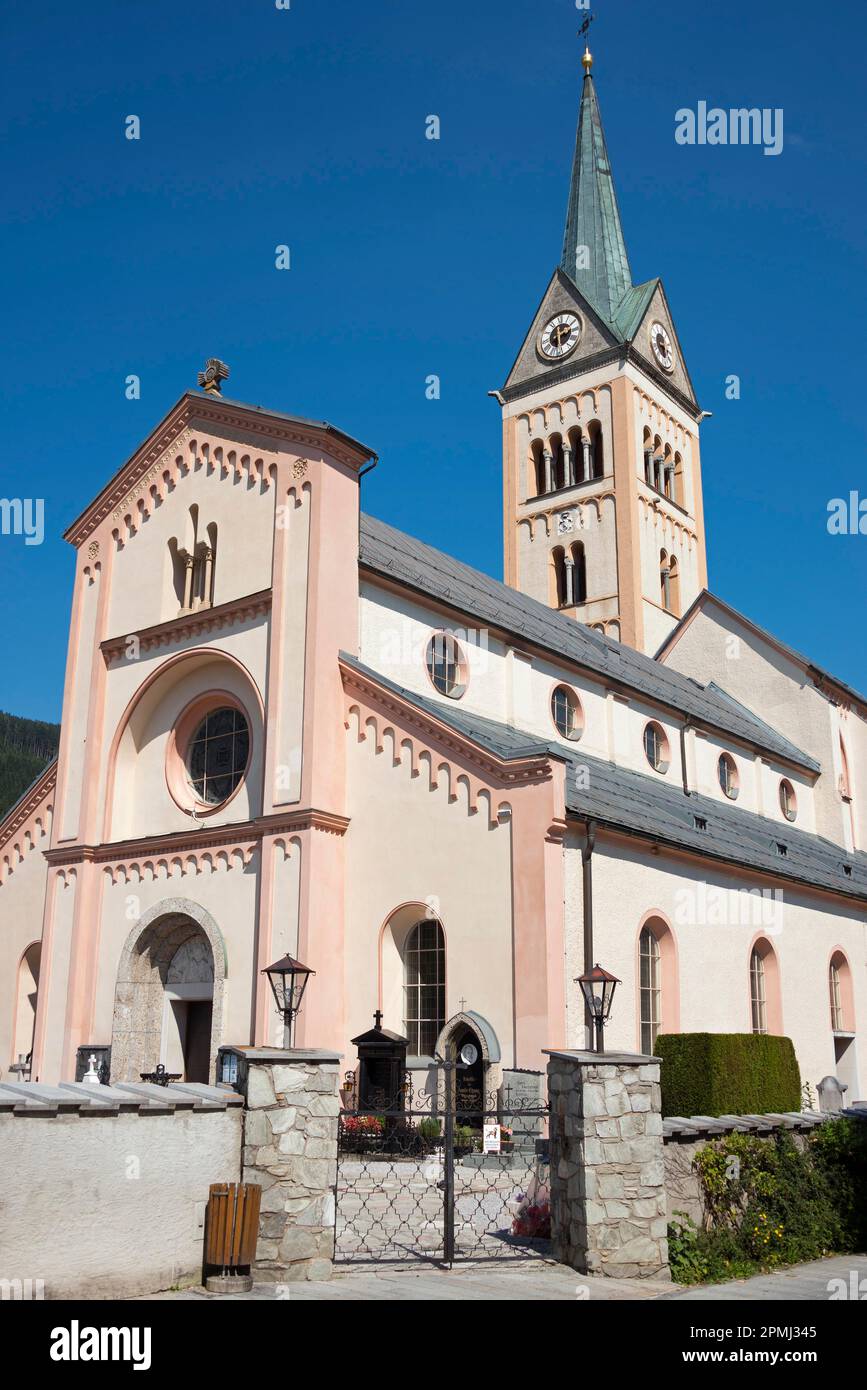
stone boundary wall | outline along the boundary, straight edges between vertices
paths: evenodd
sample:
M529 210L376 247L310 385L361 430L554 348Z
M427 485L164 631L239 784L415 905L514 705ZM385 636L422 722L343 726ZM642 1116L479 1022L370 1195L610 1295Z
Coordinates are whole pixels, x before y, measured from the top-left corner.
M706 1213L700 1178L694 1167L694 1159L710 1141L721 1136L737 1132L748 1133L758 1137L769 1137L782 1129L793 1133L796 1143L801 1142L812 1129L843 1114L854 1118L867 1119L867 1110L850 1110L842 1112L822 1112L816 1111L769 1113L763 1115L670 1117L663 1120L664 1160L668 1220L675 1220L675 1213L685 1213L699 1228L704 1224Z
M258 1183L262 1188L258 1249L252 1275L260 1282L330 1279L335 1245L335 1197L339 1109L340 1055L316 1050L223 1049L237 1054L239 1061L239 1088L245 1092L247 1105L243 1157L243 1181Z
M201 1280L205 1214L210 1184L240 1179L243 1099L230 1090L191 1083L168 1087L131 1083L103 1086L84 1083L2 1083L0 1091L0 1298L14 1297L21 1286L38 1289L45 1298L127 1298Z
M624 1053L549 1052L548 1076L550 1105L550 1175L553 1256L583 1273L616 1277L664 1279L668 1277L667 1223L660 1090L660 1059Z

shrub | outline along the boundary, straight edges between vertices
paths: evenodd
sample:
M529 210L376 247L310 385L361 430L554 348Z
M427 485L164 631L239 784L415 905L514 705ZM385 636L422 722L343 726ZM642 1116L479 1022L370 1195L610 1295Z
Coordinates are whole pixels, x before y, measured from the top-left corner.
M417 1127L417 1132L422 1139L428 1141L435 1141L440 1138L441 1130L440 1120L432 1117L425 1117L420 1120Z
M801 1086L799 1070L791 1040L785 1037L757 1034L682 1033L658 1035L654 1052L662 1059L661 1082L663 1116L746 1114L801 1111Z
M864 1248L867 1220L860 1197L867 1179L867 1124L842 1118L818 1126L800 1147L786 1130L767 1138L737 1132L711 1142L698 1153L694 1161L701 1180L707 1215L707 1228L699 1231L688 1217L669 1224L669 1257L673 1277L680 1283L717 1282L792 1263L817 1259L832 1253L850 1253Z

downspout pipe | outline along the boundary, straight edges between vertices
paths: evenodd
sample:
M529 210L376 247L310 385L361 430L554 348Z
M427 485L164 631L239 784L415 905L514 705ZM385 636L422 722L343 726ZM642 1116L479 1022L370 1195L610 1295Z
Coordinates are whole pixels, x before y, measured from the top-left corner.
M692 723L690 719L686 718L680 729L680 745L683 789L684 795L688 797L691 793L689 787L686 753L686 734L692 727Z
M593 885L592 870L592 858L596 841L597 826L595 821L588 818L585 823L585 841L582 847L583 917L584 973L589 973L593 969L594 959ZM592 1050L594 1046L593 1024L589 1011L585 1006L585 1045L588 1050Z

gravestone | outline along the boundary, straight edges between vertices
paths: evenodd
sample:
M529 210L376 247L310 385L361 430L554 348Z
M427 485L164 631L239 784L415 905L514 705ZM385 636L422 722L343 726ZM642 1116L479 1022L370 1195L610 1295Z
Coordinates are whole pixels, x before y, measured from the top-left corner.
M513 1149L517 1152L534 1153L542 1134L543 1109L545 1104L543 1093L544 1076L542 1072L523 1069L504 1069L499 1101L501 1124L512 1131Z
M839 1113L845 1105L844 1094L848 1086L840 1082L836 1076L827 1075L818 1083L819 1108L822 1113Z

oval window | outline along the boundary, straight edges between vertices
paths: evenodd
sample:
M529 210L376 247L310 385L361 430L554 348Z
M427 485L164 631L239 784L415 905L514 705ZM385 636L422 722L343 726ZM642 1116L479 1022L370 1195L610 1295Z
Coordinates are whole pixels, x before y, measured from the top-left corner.
M457 640L452 634L445 632L437 632L431 637L428 643L426 657L426 665L429 677L436 690L443 695L456 698L463 694L466 687L467 671L466 659Z
M653 769L662 774L667 772L670 762L668 740L660 725L654 722L650 722L646 725L644 733L644 748L647 759Z
M570 688L561 685L554 690L551 700L551 711L554 724L559 734L570 741L578 741L583 731L583 715L579 699Z
M782 779L780 783L779 796L781 810L787 821L794 822L797 815L797 800L793 784L787 779Z
M718 775L720 786L726 797L733 800L737 799L739 791L739 778L735 761L728 753L722 753L718 761Z
M186 765L189 781L199 800L208 805L219 805L230 797L244 776L248 763L250 740L248 724L241 711L233 707L220 707L208 713L196 730L187 749Z

